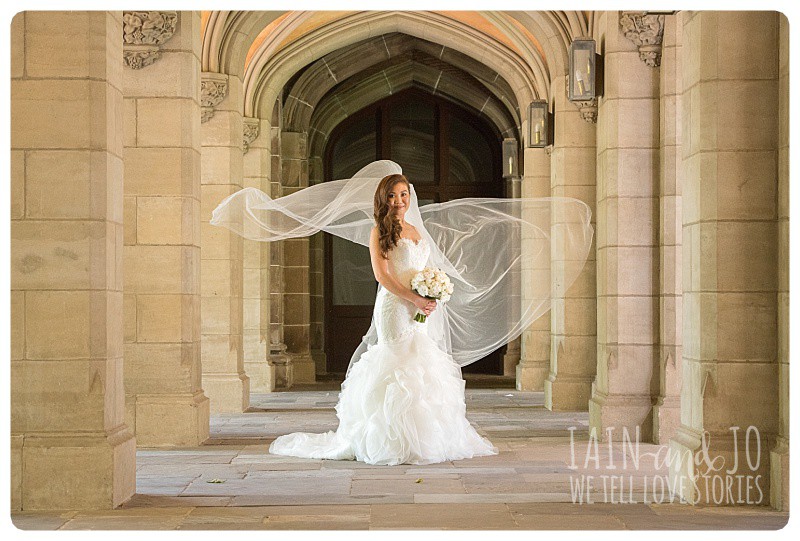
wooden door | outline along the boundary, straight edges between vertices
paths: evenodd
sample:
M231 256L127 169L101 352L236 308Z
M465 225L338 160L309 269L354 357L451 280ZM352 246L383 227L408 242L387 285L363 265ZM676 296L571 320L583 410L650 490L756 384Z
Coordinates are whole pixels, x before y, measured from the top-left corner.
M495 128L474 113L441 98L414 88L410 88L379 101L352 115L335 128L326 147L324 168L326 181L350 177L366 164L376 159L391 159L402 165L404 174L414 183L420 206L466 197L503 197L504 193L501 165L501 136ZM325 233L325 347L329 372L340 373L345 371L353 352L370 326L377 284L372 273L368 249ZM463 369L465 373L503 374L502 348Z

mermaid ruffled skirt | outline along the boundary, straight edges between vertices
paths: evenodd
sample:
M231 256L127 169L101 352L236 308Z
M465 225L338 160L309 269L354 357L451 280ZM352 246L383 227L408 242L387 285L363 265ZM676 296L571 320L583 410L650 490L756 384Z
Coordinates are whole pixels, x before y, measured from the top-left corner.
M337 430L319 434L299 432L278 437L270 446L269 453L318 459L357 460L374 465L427 464L497 454L498 450L490 441L479 435L466 418L465 385L459 366L423 332L413 332L397 342L381 342L368 348L354 365L342 385L336 409L339 425Z

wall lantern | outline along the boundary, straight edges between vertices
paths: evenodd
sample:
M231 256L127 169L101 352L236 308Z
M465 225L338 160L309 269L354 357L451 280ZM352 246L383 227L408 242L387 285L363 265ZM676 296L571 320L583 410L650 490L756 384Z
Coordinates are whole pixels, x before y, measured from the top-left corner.
M587 102L595 99L602 94L602 62L596 52L596 41L590 38L576 38L571 42L569 52L569 71L568 100L574 102Z
M517 140L513 138L505 138L502 143L503 174L502 175L504 179L521 176L518 170L518 155Z
M535 100L530 103L529 110L529 119L528 148L544 148L554 143L554 115L549 112L549 104L547 100Z

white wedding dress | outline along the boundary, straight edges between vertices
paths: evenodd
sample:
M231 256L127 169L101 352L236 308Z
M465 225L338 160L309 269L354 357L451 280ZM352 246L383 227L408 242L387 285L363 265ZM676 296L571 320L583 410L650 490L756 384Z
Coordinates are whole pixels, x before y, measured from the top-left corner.
M348 376L342 384L336 409L339 425L337 430L319 434L300 432L280 436L270 445L269 453L318 459L357 460L374 465L429 464L480 456L499 454L497 448L487 439L479 435L466 418L465 385L460 366L427 335L426 324L412 320L417 310L413 304L398 297L381 287L377 295L373 315L378 333L378 343L370 346L352 366ZM390 269L401 283L409 284L412 276L424 268L431 250L424 239L417 242L402 237L397 246L388 253Z

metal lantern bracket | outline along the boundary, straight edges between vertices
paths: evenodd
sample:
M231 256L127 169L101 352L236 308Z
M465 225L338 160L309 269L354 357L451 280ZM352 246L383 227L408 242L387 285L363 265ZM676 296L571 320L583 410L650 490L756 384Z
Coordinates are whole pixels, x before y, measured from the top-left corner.
M545 100L534 100L529 106L527 144L527 148L543 148L553 144L555 137L555 132L554 128L555 120L555 115L550 109L550 104ZM545 112L545 130L543 140L536 144L533 131L533 111L536 104L540 106L544 104Z
M565 77L566 81L565 90L567 99L577 107L582 117L586 122L597 123L598 103L599 97L604 95L604 64L602 56L597 53L595 40L588 38L575 38L570 46L569 70ZM575 56L579 48L595 56L587 56L595 62L592 67L593 74L589 80L593 83L593 92L587 91L577 95L573 90L573 79L577 78L575 66Z
M595 93L596 97L604 96L604 66L603 57L600 53L595 53ZM568 72L565 76L565 96L569 99L569 83L570 75ZM570 100L576 103L582 100Z
M518 143L516 139L512 138L505 138L502 143L502 150L503 164L502 169L503 173L502 175L504 179L520 176L519 171L520 165Z

